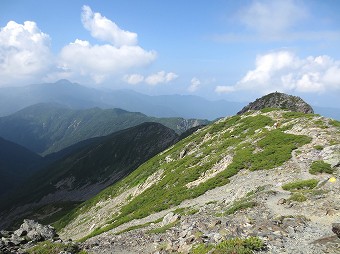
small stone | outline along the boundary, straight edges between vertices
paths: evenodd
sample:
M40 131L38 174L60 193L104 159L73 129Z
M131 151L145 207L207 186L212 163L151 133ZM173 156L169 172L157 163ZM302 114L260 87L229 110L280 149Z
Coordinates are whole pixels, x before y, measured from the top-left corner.
M4 237L7 238L12 237L10 236L14 233L13 232L4 230L1 230L0 233L0 237Z
M332 223L332 232L336 234L338 237L339 239L340 237L340 223Z
M213 220L209 225L210 228L213 228L218 225L221 225L222 221L221 223L221 220Z
M184 238L187 236L188 232L187 230L183 230L185 231L181 231L179 234L179 237Z
M337 214L337 210L333 209L327 209L326 214L326 215L331 216L336 215Z
M163 218L162 225L163 226L167 225L176 221L179 219L180 219L180 215L176 214L175 214L172 212L169 213Z
M192 243L193 241L194 243L195 238L196 237L192 235L190 236L187 238L186 238L185 242L188 244Z
M280 205L285 204L287 200L284 198L280 198L277 203L277 205Z
M286 230L287 230L288 234L292 235L293 233L294 235L295 231L293 227L292 226L288 226Z

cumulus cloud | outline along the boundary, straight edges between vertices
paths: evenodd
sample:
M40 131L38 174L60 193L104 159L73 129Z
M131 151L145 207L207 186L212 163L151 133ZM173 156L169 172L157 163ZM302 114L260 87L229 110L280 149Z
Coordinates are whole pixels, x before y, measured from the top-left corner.
M194 92L198 90L199 86L201 85L201 81L198 78L194 77L191 79L191 83L189 87L188 86L188 91L190 92Z
M132 46L137 44L137 34L132 32L126 31L118 27L118 25L105 17L104 17L99 13L94 13L89 6L84 5L82 9L82 22L85 28L90 31L92 36L97 39L101 40L105 42L109 42L116 47L120 47L125 45Z
M161 71L154 74L152 74L145 78L145 82L150 85L156 85L160 83L167 83L177 78L178 76L178 75L172 72L170 72L166 73L165 71Z
M139 68L146 66L153 62L157 56L156 52L152 50L148 51L138 45L137 34L132 32L123 30L116 24L107 18L98 13L93 12L89 6L83 6L82 11L82 22L85 29L89 30L91 34L94 38L104 42L101 44L91 44L89 41L78 39L62 48L59 54L55 56L51 53L50 46L50 37L39 29L36 23L31 21L27 21L22 24L11 21L4 27L0 31L0 85L10 85L27 84L31 82L54 81L61 78L68 78L80 82L88 82L102 83L111 79L115 79L120 75L132 69ZM169 80L173 78L172 74L166 74L165 80ZM141 82L134 77L130 82Z
M62 49L59 58L59 66L62 71L59 73L65 77L79 79L88 77L97 83L101 83L116 75L127 71L132 68L141 67L148 65L155 60L157 55L155 51L146 51L137 44L137 34L120 29L116 24L99 13L94 13L89 6L83 6L82 15L82 21L85 28L90 31L92 36L97 39L107 42L106 44L98 45L92 45L87 41L78 39L74 42L67 45ZM137 82L136 80L131 82Z
M242 91L249 90L258 91L264 93L275 91L290 92L288 91L309 92L340 91L340 61L337 61L326 55L318 56L310 56L304 59L301 59L292 52L288 51L279 51L257 56L255 64L255 69L248 71L244 77L234 86L219 86L214 89L218 93L228 93L236 91Z
M73 43L71 43L62 49L60 55L60 66L69 73L74 76L90 76L96 83L100 83L113 75L127 70L134 67L146 66L156 59L156 53L152 51L146 51L138 46L131 46L125 45L118 48L109 44L101 45L92 45L87 41L83 41L78 39Z
M0 30L0 85L19 84L25 82L33 82L43 77L45 73L50 67L53 61L52 55L50 51L50 40L49 36L41 31L35 22L29 21L24 22L24 24L19 24L11 20L7 25Z

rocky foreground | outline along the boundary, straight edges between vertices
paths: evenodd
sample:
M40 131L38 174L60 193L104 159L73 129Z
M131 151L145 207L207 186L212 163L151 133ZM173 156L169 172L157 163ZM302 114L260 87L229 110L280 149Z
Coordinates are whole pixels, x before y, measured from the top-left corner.
M233 209L240 209L232 214L228 200L223 198L209 203L200 207L193 207L189 209L179 209L166 215L161 222L153 223L142 228L124 232L132 228L121 228L87 240L82 246L90 253L171 253L175 252L184 253L194 253L195 248L201 244L208 245L215 245L227 239L244 239L248 237L257 237L263 241L266 246L255 253L307 253L311 254L330 253L340 253L340 233L339 212L339 203L332 202L331 198L321 192L313 196L305 203L293 201L289 199L291 193L267 186L245 195L244 201L239 202ZM326 178L322 189L332 192L334 196L339 192L339 188L335 186ZM249 208L242 208L242 204L249 205ZM222 188L218 191L222 194L226 189Z
M30 250L36 245L45 241L65 246L65 251L59 253L68 254L78 253L80 249L77 244L72 242L71 240L65 241L61 240L53 227L49 225L43 225L36 222L32 220L25 220L22 224L17 230L13 231L6 231L4 230L0 231L0 254L13 254L18 253L22 254L27 253L32 253ZM32 252L37 253L39 252Z

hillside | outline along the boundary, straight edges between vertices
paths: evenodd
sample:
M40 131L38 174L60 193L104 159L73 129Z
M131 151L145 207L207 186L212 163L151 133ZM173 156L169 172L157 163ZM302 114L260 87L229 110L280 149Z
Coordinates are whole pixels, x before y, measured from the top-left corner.
M72 153L63 159L44 169L34 175L13 195L7 199L1 201L0 208L1 211L0 216L0 227L3 227L13 220L17 220L22 217L39 218L45 220L53 221L53 217L59 216L76 204L88 199L96 194L101 190L125 177L145 161L174 143L178 140L178 135L172 130L158 123L144 123L135 127L123 130L99 139L77 151ZM15 210L8 212L8 208L14 206Z
M158 122L170 128L174 129L177 133L181 133L195 126L208 123L208 120L175 118L159 118L149 117L143 114L134 112L130 112L120 109L103 109L97 108L78 110L70 109L60 105L52 104L37 104L24 109L12 115L0 118L0 136L6 139L19 144L37 153L44 155L59 151L67 147L84 140L95 137L102 136L146 122Z
M15 188L36 170L36 166L41 162L42 158L38 155L19 145L11 142L0 137L0 196L11 190Z
M223 250L235 244L241 248L267 249L269 253L321 253L325 250L332 254L338 248L339 240L332 231L332 223L340 221L340 185L339 181L340 169L340 123L317 115L270 109L264 109L260 111L251 111L244 114L222 119L194 133L146 162L124 179L109 187L68 214L55 224L63 238L82 239L83 245L92 253L149 253L155 251L205 253L214 248ZM247 238L244 243L240 239L230 243L229 238Z

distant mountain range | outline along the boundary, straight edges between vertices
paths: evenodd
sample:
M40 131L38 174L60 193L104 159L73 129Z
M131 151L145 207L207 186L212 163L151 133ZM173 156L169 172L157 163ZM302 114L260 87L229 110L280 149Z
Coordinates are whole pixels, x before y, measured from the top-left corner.
M61 80L55 83L36 84L23 87L0 88L0 116L8 115L31 105L39 103L54 103L63 105L75 109L81 109L97 107L104 108L119 108L133 112L140 112L149 116L162 117L174 117L193 118L208 119L212 120L217 118L235 114L245 104L234 102L228 102L223 100L217 101L210 101L197 96L183 95L174 95L152 96L146 95L129 90L101 90L87 87L72 83L67 80Z
M235 115L246 103L224 101L226 100L210 101L198 96L186 95L173 95L151 96L135 92L131 90L101 90L87 87L65 80L60 80L54 83L35 84L22 87L16 87L0 88L0 116L8 115L29 106L39 103L54 103L63 105L73 109L86 109L95 107L104 108L119 108L133 112L140 112L149 116L160 117L173 117L194 118L214 120L214 119L227 116ZM325 116L340 120L340 110L336 108L313 107L315 112Z
M141 113L130 112L120 109L105 109L95 108L78 110L67 108L63 106L55 104L37 104L30 106L11 115L0 118L0 136L6 139L21 145L36 153L44 155L57 152L76 143L90 138L102 136L146 122L158 122L174 130L180 134L193 127L210 123L206 120L175 118L161 118L149 117Z

